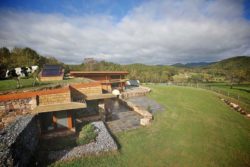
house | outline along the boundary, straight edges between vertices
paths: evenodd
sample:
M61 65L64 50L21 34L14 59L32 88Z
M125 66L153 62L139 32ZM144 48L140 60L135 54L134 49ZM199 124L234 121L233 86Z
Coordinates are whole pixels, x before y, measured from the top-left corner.
M116 98L116 96L110 93L103 93L102 86L100 82L90 82L88 83L73 83L60 88L56 88L43 90L20 92L13 93L0 96L0 101L2 106L3 112L18 113L24 109L31 114L36 115L42 134L47 134L51 132L55 132L59 131L68 130L75 131L78 121L101 120L101 111L105 111L105 108L108 108L110 98L111 99ZM12 106L10 111L10 106Z
M60 65L44 65L41 71L40 76L40 80L43 81L54 81L63 80L64 72L64 70L62 66Z
M102 89L106 92L112 92L112 90L117 89L121 91L123 91L125 88L125 82L127 81L126 77L128 74L128 72L126 71L71 71L70 74L70 76L75 77L81 77L88 78L93 80L98 81L102 83Z
M86 120L95 119L100 119L99 107L100 103L104 105L106 99L115 98L115 96L109 93L104 95L102 92L102 88L101 84L97 82L85 84L71 84L68 88L64 89L54 89L60 92L53 94L47 94L39 96L39 104L34 111L39 113L39 119L41 124L41 128L42 132L51 131L51 130L70 129L74 130L76 126L77 119L82 119Z

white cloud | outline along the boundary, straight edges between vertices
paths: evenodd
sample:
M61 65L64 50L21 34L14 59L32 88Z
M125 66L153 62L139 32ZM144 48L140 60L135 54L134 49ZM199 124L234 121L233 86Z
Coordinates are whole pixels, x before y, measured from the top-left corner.
M0 16L0 46L6 46L11 48L17 46L30 47L45 55L51 55L67 63L80 63L86 57L92 57L120 63L172 64L178 62L187 62L212 61L236 55L250 54L250 23L243 18L243 10L242 3L238 1L226 1L221 0L217 1L195 1L148 1L132 10L118 22L111 16L103 15L65 16L58 14L45 14L28 12L8 11L1 11Z

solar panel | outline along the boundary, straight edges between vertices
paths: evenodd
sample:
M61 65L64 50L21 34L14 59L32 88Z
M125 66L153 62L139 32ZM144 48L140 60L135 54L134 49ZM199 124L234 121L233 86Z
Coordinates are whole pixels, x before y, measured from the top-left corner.
M59 65L44 65L44 67L42 68L47 69L59 69L63 68Z
M62 74L62 67L59 65L44 65L44 67L42 71L42 76L58 76Z

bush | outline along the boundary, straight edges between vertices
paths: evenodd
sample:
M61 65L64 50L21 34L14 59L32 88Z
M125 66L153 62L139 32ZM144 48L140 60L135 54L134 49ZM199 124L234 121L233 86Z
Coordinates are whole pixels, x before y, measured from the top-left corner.
M83 145L91 142L94 141L97 135L97 131L96 133L95 128L92 124L88 124L84 126L83 126L80 132L79 131L79 136L77 140L77 144L79 145Z

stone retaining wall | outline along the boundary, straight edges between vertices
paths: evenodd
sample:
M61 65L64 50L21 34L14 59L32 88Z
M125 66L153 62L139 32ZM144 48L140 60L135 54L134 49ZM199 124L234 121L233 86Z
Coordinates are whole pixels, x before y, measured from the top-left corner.
M142 86L139 86L139 87L131 89L132 90L127 90L123 92L122 91L121 97L124 99L126 99L130 97L143 96L144 96L150 92L151 90L150 88Z
M25 99L17 99L6 101L4 101L0 102L0 129L1 129L10 123L17 117L15 116L21 115L25 115L30 113L36 106L36 98L27 98Z
M40 130L40 129L35 116L34 115L31 115L27 116L18 116L15 121L7 126L1 131L0 138L0 167L15 166L22 167L28 165L29 161L35 150L39 140Z
M63 93L52 94L46 95L40 95L39 98L39 105L45 105L56 104L65 103L69 103L71 100L70 92L67 92Z
M101 85L93 87L79 88L77 89L78 91L86 95L97 94L102 94L102 89Z
M44 76L40 77L40 79L42 82L51 81L58 81L63 80L63 74L59 76L47 77Z

